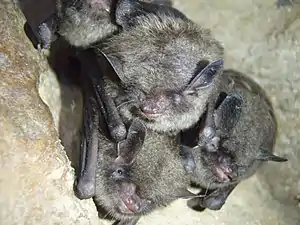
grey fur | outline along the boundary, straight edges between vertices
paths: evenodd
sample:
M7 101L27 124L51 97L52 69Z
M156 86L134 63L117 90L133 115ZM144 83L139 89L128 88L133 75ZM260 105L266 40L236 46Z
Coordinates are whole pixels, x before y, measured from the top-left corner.
M191 149L196 166L196 168L191 176L191 180L202 187L207 188L212 190L217 189L213 194L216 201L222 200L217 207L213 206L215 202L209 197L203 199L199 199L199 204L205 207L211 207L217 210L223 205L226 199L236 185L243 180L248 178L253 175L262 164L266 161L286 161L286 159L273 155L274 146L276 141L277 129L277 124L272 105L263 89L255 82L251 79L234 70L225 70L221 80L221 91L228 93L237 93L243 98L243 102L239 119L229 133L225 139L221 140L219 148L217 152L210 152L204 149L195 148Z
M70 44L75 46L86 47L98 41L111 35L115 32L117 32L118 28L116 24L114 24L111 18L111 12L113 8L113 0L61 0L62 2L58 9L58 14L57 14L60 19L60 21L57 32L67 40Z
M50 46L48 42L53 39L48 37L52 28L56 28L59 33L73 45L83 47L105 39L104 43L96 44L96 51L97 55L104 53L116 71L127 94L134 97L140 102L139 109L145 109L145 105L154 103L158 106L161 102L166 108L161 115L155 118L137 110L134 116L131 112L124 112L129 119L137 116L146 123L148 128L161 132L178 132L189 127L195 123L205 110L206 106L217 90L219 76L223 73L221 68L217 71L212 82L208 87L196 88L190 92L186 92L185 89L201 70L203 62L211 63L224 57L223 49L219 42L213 38L209 30L200 27L188 19L179 11L169 6L171 1L152 1L160 4L152 4L141 1L127 0L121 0L116 3L103 0L65 0L60 2L56 20L52 19L40 25L43 46ZM111 125L112 135L117 141L122 140L125 134L123 125L119 122ZM105 97L104 103L109 114L106 118L111 118L110 112L114 110L109 98ZM120 33L110 36L115 32L117 27L112 19L110 12L115 12L115 22L124 30ZM58 21L56 27L53 21Z
M103 134L106 130L100 130L97 138L99 145L96 175L95 204L101 206L116 219L120 220L120 224L135 224L137 220L141 215L149 213L155 209L166 205L185 194L185 187L187 187L189 180L185 173L182 166L176 137L171 137L151 132L147 132L142 145L136 144L137 137L128 138L123 141L128 143L120 146L117 145ZM119 158L123 156L122 151L128 152L128 147L131 151L135 151L136 154L131 154L132 158L127 161L121 160L121 164ZM128 136L135 134L136 130L129 128ZM134 202L124 203L129 198ZM120 170L123 171L120 175L115 172ZM137 146L143 146L138 150ZM132 209L137 211L130 212Z
M96 204L103 207L116 219L120 220L120 224L135 224L139 217L144 214L148 213L157 208L168 204L172 201L186 195L192 195L185 190L189 183L189 178L184 171L179 150L178 137L161 134L151 131L147 131L143 124L137 120L127 121L129 126L127 137L122 142L116 143L110 137L106 123L106 119L101 113L102 102L98 100L91 79L84 77L83 81L84 107L85 108L83 134L82 142L85 143L82 147L81 168L79 169L78 182L75 186L76 195L83 198L94 196ZM94 68L89 52L85 51L80 59L86 59L85 63L82 68L83 72L83 76L93 77L93 73L101 70L96 62L96 67ZM115 172L119 169L123 171L121 175ZM127 104L123 104L118 108L127 107ZM132 204L125 199L132 198ZM95 162L94 154L98 155ZM88 188L92 185L92 189Z
M179 133L181 129L185 129L196 123L210 101L216 95L219 77L222 72L222 65L223 49L220 45L211 35L209 31L198 26L189 20L177 10L170 7L148 4L137 1L122 0L118 2L116 10L116 18L123 31L107 39L95 47L98 57L100 68L93 75L87 74L92 80L94 88L103 103L108 127L114 140L121 141L125 136L123 121L127 123L136 118L143 122L150 130L166 133ZM150 118L142 112L145 108L145 104L164 105L163 114L155 118ZM102 52L109 61L118 75L117 79L112 78L114 73L110 73L109 67L105 66ZM118 107L118 103L123 102L126 95L130 103ZM116 112L120 112L122 120L118 116ZM84 174L90 174L87 170ZM121 93L123 88L125 93Z
M72 45L78 47L87 47L108 37L119 31L114 19L114 11L118 0L57 0L57 12L40 24L36 32L38 38L41 43L41 48L48 49L53 41L55 40L55 34L57 33L65 39ZM167 0L145 0L145 2L156 2L159 4L171 5L171 1Z
M181 163L181 159L179 153L178 144L171 138L149 131L146 135L145 141L142 148L131 165L126 167L129 171L131 184L136 185L137 194L141 200L140 210L137 214L123 215L117 207L124 207L121 201L123 193L119 192L120 187L120 183L112 179L111 176L113 170L112 165L114 165L116 154L116 145L100 135L99 139L98 164L96 174L96 191L95 198L96 204L101 205L117 219L124 220L151 212L156 208L164 206L184 195L185 195L184 189L188 186L189 180L184 171Z
M55 39L57 33L62 36L72 45L79 47L85 47L110 35L111 35L118 30L117 26L112 22L110 14L113 6L112 0L57 0L57 12L55 13L38 26L36 33L42 49L46 49L50 48L51 44Z
M208 86L203 88L195 88L192 94L185 90L196 75L203 69L201 62L212 62L223 58L223 49L217 40L213 38L209 30L200 27L185 17L177 10L167 7L162 7L152 11L148 9L144 10L143 5L136 3L130 3L136 1L122 0L116 8L116 15L122 14L124 9L118 8L128 4L132 4L128 14L131 15L130 20L118 20L123 29L120 33L109 38L96 47L96 51L98 55L104 53L117 73L126 94L138 102L138 108L123 110L121 112L124 117L131 119L136 117L145 122L146 126L152 130L160 132L173 132L178 133L180 130L188 128L196 122L205 110L210 98L216 95L219 77L222 73L222 68L217 71L212 83ZM148 105L154 103L167 106L161 114L152 116L143 112L145 101ZM119 18L129 18L126 15Z

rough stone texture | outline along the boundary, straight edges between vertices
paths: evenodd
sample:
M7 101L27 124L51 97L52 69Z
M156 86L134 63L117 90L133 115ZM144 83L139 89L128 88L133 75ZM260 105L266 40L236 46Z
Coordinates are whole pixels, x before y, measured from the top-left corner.
M267 90L274 104L279 123L279 136L276 149L277 153L288 158L290 162L283 164L269 163L250 179L240 184L220 211L195 212L187 208L184 200L179 200L163 210L159 210L140 220L139 225L160 224L183 225L187 224L234 225L300 225L300 208L295 198L300 192L300 137L300 122L299 118L300 100L300 5L293 8L276 9L274 0L221 0L175 0L175 5L196 22L212 30L216 37L223 43L226 50L226 67L236 69L251 76ZM97 220L97 215L91 200L78 201L72 194L73 172L59 142L56 130L58 131L66 149L72 149L72 139L78 135L77 127L80 122L80 95L77 90L66 85L59 85L55 75L47 65L47 60L40 59L23 33L24 19L9 1L2 1L0 15L1 19L0 62L1 77L0 88L0 152L1 156L0 187L0 224L110 224L109 220ZM38 85L40 94L43 100L50 108L54 122L42 101L38 97L36 86L38 75L40 75ZM31 18L31 24L36 24L32 16L25 13L27 19ZM43 20L42 15L38 14L38 20ZM27 5L25 8L30 12L31 7ZM23 0L29 2L35 2L31 0Z
M39 73L47 73L51 77L51 72L46 61L40 59L25 35L23 29L24 17L14 4L9 1L2 1L0 5L0 72L1 76L0 85L0 180L0 224L6 225L19 224L95 224L98 220L94 205L89 201L80 201L73 194L72 186L74 177L74 173L60 143L52 118L47 106L40 99L36 86Z

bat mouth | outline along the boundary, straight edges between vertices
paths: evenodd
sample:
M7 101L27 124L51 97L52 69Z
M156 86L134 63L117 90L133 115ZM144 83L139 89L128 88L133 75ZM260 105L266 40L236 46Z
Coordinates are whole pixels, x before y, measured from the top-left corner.
M121 200L119 205L118 207L119 211L123 214L129 215L133 215L137 213L136 209L132 208L126 201Z
M144 112L137 107L133 107L130 111L132 115L132 116L137 117L146 122L154 122L156 118L157 118L163 114L153 113L151 113L147 112L149 113Z
M229 182L233 180L233 176L232 171L230 168L214 167L213 172L217 177L219 181L219 182L224 183L225 183Z
M130 182L122 182L120 186L120 190L119 195L120 193L120 199L118 207L121 213L128 215L131 215L139 213L141 209L141 200L139 196L137 195L136 190L136 185Z
M137 110L136 112L136 116L140 117L142 119L149 121L153 121L163 115L161 114L163 113L155 113L145 112L141 110Z
M139 105L139 111L147 117L153 119L151 118L156 118L162 115L165 110L166 110L167 106L164 102L164 104L159 101L154 100L152 99L144 101Z
M150 113L142 112L141 110L141 114L148 119L154 119L159 117L163 114L157 113Z

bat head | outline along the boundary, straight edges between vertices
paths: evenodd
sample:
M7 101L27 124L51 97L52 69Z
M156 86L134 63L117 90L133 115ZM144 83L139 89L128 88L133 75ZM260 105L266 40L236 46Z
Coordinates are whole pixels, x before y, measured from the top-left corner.
M214 39L209 31L200 27L193 23L177 10L170 7L144 4L138 1L123 0L119 2L116 8L116 21L123 31L104 42L101 47L96 49L98 53L104 55L120 79L122 87L125 92L135 103L119 109L125 117L139 117L148 128L161 132L176 131L187 128L198 121L205 109L210 97L215 94L217 84L223 69L223 47Z

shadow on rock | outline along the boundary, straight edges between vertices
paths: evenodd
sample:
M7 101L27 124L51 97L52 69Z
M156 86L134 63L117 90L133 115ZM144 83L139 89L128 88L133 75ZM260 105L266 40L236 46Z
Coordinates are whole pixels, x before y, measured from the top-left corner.
M75 173L78 174L78 169L80 157L80 143L83 109L83 104L80 83L80 64L76 57L76 49L68 44L63 38L59 38L51 44L48 57L45 57L56 76L56 78L51 78L52 79L57 79L59 90L54 93L47 93L46 102L54 102L51 104L46 104L48 105L57 124L56 124L59 135L59 137L68 157L71 162L71 166L75 169ZM21 9L27 21L24 25L24 31L34 47L37 49L38 42L35 33L37 26L55 12L55 0L49 0L38 1L30 0L20 0L19 3ZM51 91L51 82L45 82L46 84L44 88L46 92ZM107 217L107 213L101 209L97 209L100 217ZM47 78L43 73L44 79L51 79ZM59 100L51 100L51 98L57 99Z
M80 149L82 131L83 107L82 84L81 86L80 75L81 70L80 63L76 57L76 49L67 44L62 38L60 38L52 44L50 54L48 58L49 63L55 72L60 85L60 93L61 105L59 117L59 135L68 157L71 161L71 165L75 169L76 175L79 171ZM112 220L113 218L102 208L97 205L98 217Z

